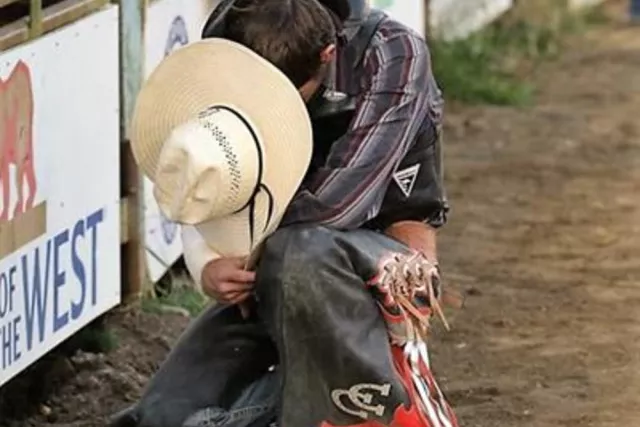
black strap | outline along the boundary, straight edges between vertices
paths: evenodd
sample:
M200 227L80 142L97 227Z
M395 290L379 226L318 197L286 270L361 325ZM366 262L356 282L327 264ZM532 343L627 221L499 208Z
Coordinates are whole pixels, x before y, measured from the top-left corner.
M251 134L258 154L258 175L254 189L248 202L234 213L238 213L248 208L250 244L253 246L255 238L256 204L256 199L260 193L264 193L268 199L268 203L267 218L261 232L262 233L267 229L273 217L275 201L271 190L262 182L263 170L263 153L256 134L251 125L238 111L223 105L214 107L225 110L233 114L242 121Z
M250 246L253 247L255 243L256 211L256 199L260 193L264 193L268 199L267 217L260 233L263 234L267 229L270 224L273 217L275 202L273 195L268 187L264 184L260 184L259 189L252 197L248 205L249 209L249 228Z
M204 26L200 37L204 39L207 38L221 37L225 34L226 24L225 18L229 11L234 5L236 0L223 0L217 5L208 18Z

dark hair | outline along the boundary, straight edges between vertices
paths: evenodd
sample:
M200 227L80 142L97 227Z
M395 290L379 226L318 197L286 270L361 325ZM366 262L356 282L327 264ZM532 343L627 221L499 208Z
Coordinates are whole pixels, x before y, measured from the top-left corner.
M347 20L351 13L351 5L349 0L318 0L319 2L335 15L338 20L343 22Z
M336 42L336 29L329 11L316 0L236 0L226 17L224 37L248 47L280 69L298 88L319 73L321 69L321 52L328 46Z

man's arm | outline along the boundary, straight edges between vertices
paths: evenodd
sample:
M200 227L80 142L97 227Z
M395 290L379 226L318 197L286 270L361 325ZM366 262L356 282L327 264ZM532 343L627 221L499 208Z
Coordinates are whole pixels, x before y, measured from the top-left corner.
M211 250L195 227L190 225L182 225L181 229L183 246L183 255L187 268L198 288L202 291L202 273L206 265L211 261L220 258L218 254Z
M324 167L320 168L295 197L285 215L282 225L298 223L318 223L342 229L357 228L378 214L385 194L396 168L414 142L423 124L425 115L435 120L434 105L439 102L440 94L433 82L429 53L424 41L408 32L394 34L374 47L364 61L369 81L358 101L357 110L348 133L335 142Z

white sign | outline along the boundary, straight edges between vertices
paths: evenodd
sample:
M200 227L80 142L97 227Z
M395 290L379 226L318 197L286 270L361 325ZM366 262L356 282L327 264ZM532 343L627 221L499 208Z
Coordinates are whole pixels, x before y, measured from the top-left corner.
M569 0L569 6L572 8L577 8L590 7L595 6L601 3L605 0Z
M199 40L201 31L209 12L212 7L211 1L197 0L158 0L150 4L147 14L145 33L145 76L149 75L162 59L174 50L192 41ZM153 196L153 183L145 177L144 190L145 212L144 216L145 230L145 242L147 267L150 279L154 282L158 281L168 269L182 254L182 243L178 225L167 220L161 213Z
M396 20L411 28L424 37L425 33L425 4L424 0L371 0L370 3L373 7L383 10L390 16Z
M109 6L101 11L55 32L0 54L0 189L2 194L0 216L0 386L61 342L120 301L120 184L118 6Z
M434 34L446 40L448 40L466 37L472 33L479 30L489 24L508 10L513 6L513 0L430 0L430 23Z

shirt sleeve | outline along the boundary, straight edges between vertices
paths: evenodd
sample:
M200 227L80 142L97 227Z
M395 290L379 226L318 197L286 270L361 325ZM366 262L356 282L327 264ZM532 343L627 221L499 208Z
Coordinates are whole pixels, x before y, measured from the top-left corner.
M209 247L198 231L194 226L186 225L182 225L181 235L183 244L183 254L186 266L199 290L202 290L202 271L207 263L221 257Z
M414 142L431 110L431 100L440 95L432 93L432 74L428 49L424 40L408 32L403 32L376 44L368 53L364 63L366 79L362 86L363 90L357 101L356 111L348 132L333 144L325 165L315 172L300 189L292 201L283 219L282 225L301 223L316 223L340 229L353 229L359 227L379 213L386 191L391 182L393 173Z

